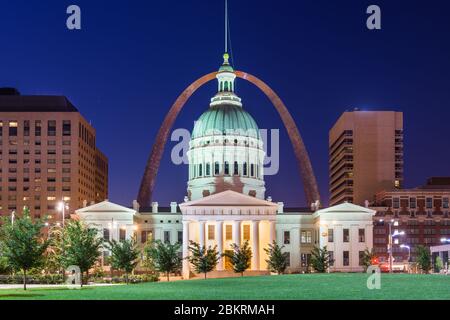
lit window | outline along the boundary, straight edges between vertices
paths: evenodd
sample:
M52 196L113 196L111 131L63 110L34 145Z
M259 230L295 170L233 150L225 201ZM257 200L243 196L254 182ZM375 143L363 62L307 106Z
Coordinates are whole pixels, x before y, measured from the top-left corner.
M48 201L52 201L56 200L56 197L54 196L48 196L47 199Z
M225 231L227 232L225 232L226 236L226 240L232 240L232 225L226 225Z
M287 245L290 244L290 232L288 231L284 231L283 236L283 244Z
M214 225L208 225L208 239L210 240L214 240L215 238L215 234Z
M244 225L243 228L243 240L245 241L249 241L250 239L250 225Z

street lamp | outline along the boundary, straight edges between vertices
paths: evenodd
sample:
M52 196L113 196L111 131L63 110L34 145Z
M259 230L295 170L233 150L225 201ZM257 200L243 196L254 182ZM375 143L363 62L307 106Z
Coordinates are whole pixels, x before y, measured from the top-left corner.
M396 229L393 234L392 231L392 226L393 224L396 228L399 224L398 221L393 219L392 219L388 222L389 228L388 246L389 260L389 272L392 273L393 265L393 252L392 248L393 244L393 238L398 236L405 235L404 231L399 231ZM380 219L380 223L384 220ZM396 241L396 244L398 244L398 241Z
M403 244L402 245L401 243L400 248L406 248L408 251L408 263L410 262L411 250L410 246Z
M450 239L444 238L442 238L440 239L441 243L450 243Z
M65 226L65 210L68 210L69 208L68 204L66 202L62 201L58 204L58 212L59 210L62 214L62 223L63 229Z

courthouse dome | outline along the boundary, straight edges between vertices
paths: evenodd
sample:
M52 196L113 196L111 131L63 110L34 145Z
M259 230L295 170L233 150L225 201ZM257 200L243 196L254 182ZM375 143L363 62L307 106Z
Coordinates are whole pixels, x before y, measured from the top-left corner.
M258 139L260 138L258 126L252 116L241 107L236 105L228 104L219 104L221 105L212 106L200 116L194 127L192 135L192 139L216 135L235 135L255 138Z

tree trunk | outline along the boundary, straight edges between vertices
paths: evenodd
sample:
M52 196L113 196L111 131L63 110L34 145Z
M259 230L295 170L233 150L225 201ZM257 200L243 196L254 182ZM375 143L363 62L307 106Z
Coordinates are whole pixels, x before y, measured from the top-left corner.
M167 280L169 283L170 279L170 273L168 272L166 274Z
M86 272L86 286L88 284L89 276L89 268Z
M26 269L24 269L23 272L23 280L24 290L27 290L27 282Z
M128 274L129 273L125 272L125 279L127 286L129 282L128 279Z
M207 272L205 272L204 275L204 279L208 278L207 277Z
M244 275L244 272L241 272L241 277L245 276Z
M80 272L80 286L83 287L83 280L84 282L83 272Z

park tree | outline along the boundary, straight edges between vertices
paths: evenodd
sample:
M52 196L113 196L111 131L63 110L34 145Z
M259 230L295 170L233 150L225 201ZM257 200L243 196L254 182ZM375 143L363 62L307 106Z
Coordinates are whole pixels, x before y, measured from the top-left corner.
M327 271L328 270L331 258L329 251L328 251L326 246L322 247L324 248L316 247L311 251L311 264L314 270L319 273L323 273Z
M165 243L159 240L148 242L144 248L145 264L158 272L165 273L168 281L170 281L170 273L178 272L181 268L181 263L182 259L179 255L179 250L181 246L179 243L172 244L170 243Z
M59 271L62 271L63 267L63 241L62 243L63 235L63 228L59 226L54 226L49 228L48 235L49 245L44 255L44 270L48 273L55 273Z
M190 241L189 249L190 253L188 259L194 268L197 273L203 273L205 280L207 276L207 272L213 271L221 257L217 250L217 246L212 247L210 246L206 248L205 246L201 246L197 242Z
M62 261L65 268L72 266L77 266L80 268L82 284L83 282L83 273L86 273L86 282L89 275L89 269L93 267L100 255L100 250L102 246L103 240L98 234L97 230L88 227L87 225L80 221L75 220L71 220L65 227L63 241L63 253Z
M132 272L138 263L139 259L140 251L137 245L135 238L119 241L113 240L109 242L109 248L111 251L111 255L110 259L111 267L118 270L124 271L125 275L125 280L128 285L128 274Z
M243 245L240 246L234 243L231 246L233 251L229 254L225 254L225 256L229 257L234 273L239 273L243 276L244 271L248 269L251 264L252 252L250 247L248 241L245 241Z
M273 243L269 244L268 248L264 248L264 250L267 254L267 259L265 260L267 264L268 268L271 272L275 272L280 275L284 273L287 267L288 263L288 253L282 251L285 246L279 246L275 240Z
M439 272L444 268L444 264L442 258L439 256L437 256L435 262L435 269L438 273Z
M416 247L416 252L417 258L416 260L419 267L424 273L428 273L432 267L431 262L431 257L430 250L426 247L420 245Z
M362 264L364 268L364 271L368 271L367 270L372 264L373 259L376 257L376 256L373 249L373 247L370 251L367 247L363 253L362 260Z
M43 265L44 261L44 253L49 245L49 241L43 238L41 232L44 226L43 220L39 219L32 220L28 207L24 207L23 213L21 217L16 217L13 221L8 218L4 219L1 229L2 239L2 255L11 269L18 270L22 270L23 274L23 280L24 290L27 290L27 273L30 269L37 268Z

